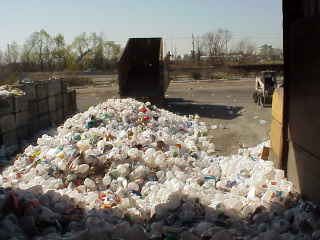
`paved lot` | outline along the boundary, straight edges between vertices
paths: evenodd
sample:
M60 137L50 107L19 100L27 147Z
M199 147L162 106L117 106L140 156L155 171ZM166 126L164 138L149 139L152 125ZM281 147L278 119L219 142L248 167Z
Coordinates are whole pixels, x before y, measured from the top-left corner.
M172 82L166 94L166 101L168 110L182 115L193 114L198 114L201 118L201 120L207 122L210 129L209 136L216 145L217 154L224 155L228 155L232 153L236 153L240 146L250 147L256 145L262 141L268 139L270 133L271 113L271 107L262 109L254 104L252 98L254 79L242 79L240 80L227 80L199 82L189 81L191 82ZM78 107L80 111L84 111L90 107L111 97L118 97L118 92L117 85L115 84L108 87L86 87L77 89L77 95Z

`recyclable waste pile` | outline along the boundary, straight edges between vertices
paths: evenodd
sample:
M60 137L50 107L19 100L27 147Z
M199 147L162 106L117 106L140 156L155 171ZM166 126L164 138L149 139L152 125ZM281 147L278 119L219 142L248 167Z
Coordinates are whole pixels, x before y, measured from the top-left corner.
M293 191L292 183L286 180L283 171L274 168L272 162L261 160L260 156L262 149L268 142L263 143L251 149L240 149L237 155L226 157L215 155L215 145L209 142L207 135L208 130L206 125L200 122L198 116L178 116L165 110L159 109L149 103L141 103L132 99L111 99L84 112L75 115L58 128L56 136L44 135L38 139L36 146L29 145L22 154L18 155L13 165L4 170L0 179L0 239L80 239L319 239L320 235L319 207L313 203L301 201Z
M0 86L0 97L3 96L5 97L10 96L21 96L26 95L26 93L20 89L17 88L9 85L4 85Z

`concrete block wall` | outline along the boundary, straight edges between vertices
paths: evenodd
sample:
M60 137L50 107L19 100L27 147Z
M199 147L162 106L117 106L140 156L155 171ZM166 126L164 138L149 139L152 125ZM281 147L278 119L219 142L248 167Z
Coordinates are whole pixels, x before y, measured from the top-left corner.
M36 133L51 126L55 126L63 122L66 117L77 111L76 96L75 90L69 90L65 82L60 79L40 81L30 84L19 84L13 86L24 91L27 94L23 96L0 96L0 150L4 151L7 156L12 155L20 149L21 143L25 140L32 138Z

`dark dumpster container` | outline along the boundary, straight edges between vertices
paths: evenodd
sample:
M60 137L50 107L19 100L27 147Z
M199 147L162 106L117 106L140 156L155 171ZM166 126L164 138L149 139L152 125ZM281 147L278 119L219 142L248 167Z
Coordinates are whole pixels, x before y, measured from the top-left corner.
M127 43L119 62L119 92L121 97L163 99L166 91L169 85L169 80L167 66L163 58L163 42L161 38L130 38Z

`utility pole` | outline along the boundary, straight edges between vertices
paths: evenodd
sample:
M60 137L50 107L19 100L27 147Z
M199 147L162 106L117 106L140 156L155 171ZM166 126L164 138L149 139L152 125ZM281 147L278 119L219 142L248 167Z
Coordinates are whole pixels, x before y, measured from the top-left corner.
M192 34L192 55L191 53L192 60L195 60L195 45L194 34Z
M172 50L174 50L173 47L174 49L173 44L173 38L171 34L171 56L172 56L174 51Z
M177 59L177 54L178 56L177 50L176 43L174 43L174 57L176 61Z
M198 36L197 41L197 59L200 63L201 52L200 49L200 39Z

